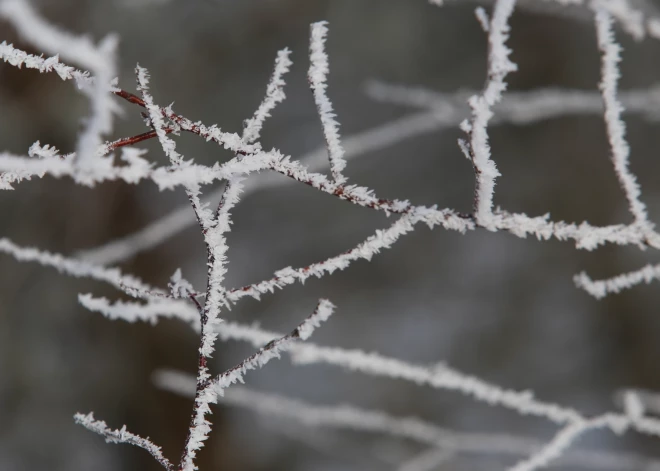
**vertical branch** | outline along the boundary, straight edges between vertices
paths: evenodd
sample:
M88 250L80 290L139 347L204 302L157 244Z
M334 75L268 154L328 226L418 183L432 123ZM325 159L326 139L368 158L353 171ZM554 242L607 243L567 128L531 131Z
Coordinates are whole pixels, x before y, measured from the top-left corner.
M464 121L460 126L469 136L469 145L460 140L459 144L466 154L472 161L476 175L474 204L475 218L478 224L490 230L496 229L492 211L495 181L500 174L491 156L487 126L493 114L492 107L500 101L507 85L504 80L508 73L517 70L517 66L509 59L510 50L506 45L510 29L508 22L515 5L515 0L496 0L493 15L488 27L488 43L489 47L488 66L488 79L481 95L472 96L469 100L469 104L472 110L472 118L470 122Z
M611 15L603 9L597 9L595 17L596 28L599 48L602 52L601 69L602 78L599 87L601 91L605 109L605 120L608 137L612 153L612 159L618 180L625 193L632 214L636 224L645 227L650 227L645 204L640 201L641 191L635 176L629 169L629 162L630 148L625 135L625 124L622 119L623 106L618 97L618 80L620 76L619 68L621 47L615 40L612 25L613 21Z
M207 249L208 278L205 304L202 309L193 295L192 299L200 308L201 325L196 394L188 433L179 466L179 470L191 471L197 469L194 463L196 451L202 448L212 426L205 416L210 412L209 404L215 401L215 395L206 388L210 376L208 370L207 363L213 352L216 338L215 328L220 322L219 313L225 297L225 291L222 285L226 271L225 265L227 246L224 234L230 229L229 210L236 204L240 190L240 180L230 180L227 185L219 208L215 217L199 199L199 185L186 185L186 192L199 223ZM174 166L187 165L183 158L175 149L175 142L168 138L161 108L154 103L147 90L149 76L146 70L138 66L136 69L139 87L152 124L164 151Z
M179 467L183 471L191 471L198 468L194 465L197 450L201 449L211 429L211 423L206 419L206 415L210 413L210 404L216 402L216 394L207 387L210 376L208 370L207 363L214 350L214 345L217 335L214 328L221 322L219 315L222 305L226 303L226 290L222 285L226 271L226 253L228 248L224 234L230 230L230 210L238 201L238 196L242 187L240 179L233 179L228 181L215 216L211 218L210 223L202 228L207 250L208 280L204 307L200 310L201 320L201 331L197 379L195 399L190 425Z
M341 174L347 164L344 158L345 151L340 141L338 126L331 102L326 93L327 84L326 82L329 69L328 57L324 46L328 30L325 21L312 24L310 39L310 66L308 72L308 78L314 97L322 125L329 156L331 173L335 181L340 185L346 182L346 177Z
M273 73L267 87L266 96L254 114L252 118L246 121L242 137L243 141L247 144L253 143L259 139L261 130L264 122L276 105L285 99L285 95L283 89L285 82L283 78L288 71L292 63L289 57L291 51L286 48L279 51L275 63Z

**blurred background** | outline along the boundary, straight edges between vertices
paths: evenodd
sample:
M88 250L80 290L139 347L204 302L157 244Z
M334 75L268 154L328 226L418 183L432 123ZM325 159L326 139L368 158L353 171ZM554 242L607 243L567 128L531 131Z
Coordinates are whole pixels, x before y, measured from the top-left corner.
M339 307L334 317L315 334L315 343L368 350L426 365L441 362L508 388L535 390L539 398L577 408L589 415L615 409L614 392L628 386L660 391L659 283L652 283L598 302L574 286L572 276L583 269L598 279L660 261L657 252L609 246L590 252L578 251L571 242L541 241L479 231L465 234L421 227L369 262L359 261L343 272L239 304L224 316L285 333L312 311L319 296L329 298ZM66 29L98 40L112 31L119 34L120 87L134 92L133 70L137 62L151 71L154 99L193 119L238 132L262 99L277 50L290 47L294 66L287 79L287 98L265 124L262 143L298 158L323 144L321 127L306 80L309 23L329 20L330 93L345 138L415 113L420 109L374 101L364 89L371 78L450 93L482 87L486 70L486 39L474 16L474 2L456 2L439 9L420 1L199 0L159 2L52 0L33 3L45 17ZM150 325L113 322L82 309L76 294L90 292L117 300L125 296L97 282L69 278L36 264L22 264L4 255L0 260L0 469L13 471L160 470L147 452L125 445L112 445L73 423L73 413L93 411L112 426L152 438L174 462L180 456L192 408L192 401L155 388L150 377L158 367L195 372L198 340L188 326L172 320ZM497 180L495 203L505 209L535 216L550 212L552 219L605 225L632 221L612 168L602 115L586 113L520 125L502 123L490 127L493 156L503 176ZM289 183L247 195L233 213L227 284L236 287L262 280L284 266L306 266L352 247L393 220L297 184ZM0 197L0 233L18 244L73 255L128 235L186 203L183 190L161 192L152 184L105 183L92 189L75 186L70 179L24 181ZM218 405L211 418L215 427L200 456L199 469L282 470L391 470L425 450L420 444L371 434L314 429ZM285 357L247 376L247 386L321 404L349 403L404 416L416 416L460 432L506 433L547 440L556 429L545 421L524 417L451 393L317 365L296 367ZM355 156L346 170L351 181L374 189L379 196L471 212L474 175L455 142L462 134L455 124ZM557 87L597 91L600 65L593 22L579 10L553 10L544 14L526 7L514 12L510 44L519 70L508 78L511 90ZM23 156L35 140L72 152L89 102L70 84L49 76L0 64L0 148ZM121 263L121 268L161 287L179 266L196 287L205 286L206 256L198 226L192 225L172 238ZM633 172L638 175L652 219L660 222L660 172L658 123L647 116L626 114ZM617 38L624 46L621 89L649 88L660 80L659 42L649 39L638 43L617 29ZM587 434L577 446L659 458L657 440L603 432ZM459 452L437 469L457 470L506 469L520 457ZM179 152L206 164L231 159L231 154L190 135L177 138ZM235 364L254 349L231 341L219 344L212 364L216 372ZM113 139L145 132L139 109L122 103L126 116L117 120ZM0 39L35 53L8 23L0 22ZM149 160L166 163L157 143L148 142ZM559 460L556 469L579 469Z

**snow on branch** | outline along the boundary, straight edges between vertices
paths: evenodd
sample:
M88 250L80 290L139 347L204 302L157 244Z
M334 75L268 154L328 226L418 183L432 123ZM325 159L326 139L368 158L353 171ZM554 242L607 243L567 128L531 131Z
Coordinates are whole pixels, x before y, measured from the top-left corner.
M326 142L332 175L335 182L340 185L346 183L346 178L342 173L346 166L344 156L345 152L341 142L338 129L339 125L335 119L336 115L333 110L332 104L328 97L326 92L329 69L328 57L325 51L325 42L328 30L327 22L323 21L312 24L310 38L310 65L308 73L308 78L321 121Z
M379 410L362 409L351 405L317 405L271 393L259 392L243 387L232 387L216 398L220 404L247 409L255 413L294 421L304 426L377 433L409 439L425 445L437 446L444 450L452 452L517 456L534 454L543 447L543 442L533 438L496 433L468 433L449 430L415 417L396 417ZM603 450L578 449L562 455L561 460L563 464L593 469L625 470L658 466L658 462L650 460L638 455L608 452ZM184 373L170 370L157 370L153 377L155 384L160 388L185 397L193 397L195 392L195 377Z
M96 46L92 42L88 36L76 36L49 23L36 12L27 0L1 0L0 5L0 16L11 22L21 36L37 48L51 53L60 55L70 62L75 62L92 71L100 70L108 66L108 56Z
M183 162L183 158L175 149L176 145L174 141L167 136L165 122L162 113L161 108L155 104L152 97L148 91L148 86L150 77L147 69L143 68L138 64L135 70L138 84L137 88L141 92L143 100L149 116L150 123L157 135L158 139L165 154L173 165L180 166Z
M512 467L511 471L533 471L561 456L578 437L591 429L606 428L620 434L630 429L660 437L660 421L645 416L645 408L635 395L628 395L624 414L608 413L590 419L573 408L536 399L531 392L507 389L442 365L419 365L374 353L303 343L333 313L334 305L321 299L314 312L286 336L239 324L221 322L221 309L247 296L257 297L288 285L342 270L358 259L370 259L422 223L462 232L478 228L546 239L573 240L578 248L592 249L605 243L660 248L660 235L651 228L635 177L628 169L629 149L621 116L623 108L617 89L620 48L612 36L612 16L638 37L644 34L643 16L635 13L626 0L595 0L591 6L595 10L599 47L603 53L601 89L608 133L615 169L636 223L598 227L550 221L549 216L530 217L493 208L495 180L500 175L490 152L488 124L506 121L522 123L568 113L595 111L592 94L550 91L514 95L503 101L507 74L516 70L507 43L515 0L496 0L491 18L481 8L476 14L488 36L488 76L483 91L469 98L470 118L460 124L470 141L459 143L475 169L474 214L462 214L450 209L414 205L408 201L382 198L366 186L348 185L343 174L348 156L376 149L405 138L456 123L465 112L456 102L457 96L429 100L429 94L398 92L388 99L421 107L425 111L348 138L346 151L341 142L333 108L327 94L328 57L325 50L327 22L311 25L309 81L323 128L332 179L274 150L265 153L258 142L263 124L276 105L284 99L284 77L291 64L287 48L279 52L264 99L240 135L202 124L156 104L148 89L149 73L138 65L135 70L141 97L115 87L115 36L109 36L98 44L62 31L41 19L25 0L0 0L0 16L7 18L28 41L49 52L61 51L64 57L90 70L91 75L60 63L57 56L45 60L1 43L0 58L15 66L57 72L62 79L75 81L89 97L93 109L74 153L61 156L55 148L34 143L27 158L0 153L0 188L9 188L19 181L46 175L72 177L76 183L91 185L104 180L121 179L132 184L148 178L163 188L184 187L203 236L207 251L207 284L205 293L196 293L177 271L169 286L170 292L155 288L118 270L30 248L23 248L2 237L0 250L20 260L35 261L70 275L104 281L144 301L113 302L84 293L78 297L82 306L116 320L156 322L161 316L183 320L199 332L198 363L191 420L178 471L195 471L195 456L211 432L210 407L232 384L243 380L244 375L288 351L296 364L323 363L371 375L399 379L438 389L454 391L487 404L546 419L562 427L552 441L537 449L524 448L530 456ZM243 180L248 174L266 169L361 207L401 216L388 228L377 232L349 251L305 267L280 269L270 279L234 290L225 289L228 246L226 236L231 228L231 214L244 187ZM461 448L513 447L520 454L521 442L469 441L417 419L392 417L377 411L366 411L346 406L323 408L287 399L244 392L225 399L263 412L284 415L308 424L377 431L414 439L429 445ZM184 130L236 153L228 162L210 167L184 160L170 136ZM147 110L149 132L104 143L101 137L111 131L115 106L113 94ZM207 367L218 337L250 342L259 350L229 370L214 376ZM113 431L90 415L76 414L76 421L114 443L129 443L145 449L168 471L176 469L153 443L121 429ZM654 266L616 278L595 283L582 273L575 282L597 296L658 277ZM156 168L142 156L144 151L123 148L157 137L170 165ZM178 212L152 227L141 248L163 240L184 225ZM226 180L215 212L202 199L201 187L219 179ZM438 450L410 465L415 469L439 462ZM114 254L136 253L135 247L122 242ZM126 165L115 166L112 152L120 148ZM649 112L647 104L638 103L640 111ZM248 188L255 190L259 184L250 182ZM569 106L560 100L573 100Z
M620 76L619 67L621 48L614 38L611 16L603 10L597 10L595 15L596 27L599 48L602 52L602 79L600 86L605 107L605 119L609 141L612 152L612 157L617 177L626 195L635 223L641 226L650 226L646 210L646 206L640 201L641 191L635 177L629 170L629 160L630 148L625 137L625 125L621 117L622 107L617 95L618 80Z
M581 435L591 428L597 428L605 425L603 420L589 421L577 420L568 424L557 433L554 438L537 452L533 454L528 458L518 463L509 470L512 471L532 471L546 467L554 460L563 454L568 447Z
M277 271L273 278L257 283L230 291L227 296L228 300L235 302L244 297L249 296L259 300L262 294L273 293L276 288L280 289L296 282L304 283L308 278L313 276L320 278L325 275L347 268L353 261L361 259L369 260L383 249L387 249L401 237L414 229L414 224L424 219L417 214L413 212L402 216L388 229L378 231L356 247L322 262L312 264L306 267L294 269L289 267ZM440 218L432 220L425 221L430 225L440 222Z
M289 58L291 51L286 48L278 52L273 73L267 87L266 96L254 114L254 116L245 122L242 139L246 143L252 143L258 140L265 120L269 117L272 110L281 102L286 98L283 88L285 84L284 75L288 72L292 62Z
M241 381L246 372L253 369L261 368L273 358L279 358L281 352L288 351L296 344L297 340L308 340L316 329L331 316L335 307L328 299L321 299L318 304L314 312L301 323L290 333L268 343L257 352L234 367L217 376L211 383L215 389L217 394L221 395L226 388L235 383Z
M119 148L122 152L120 158L126 165L115 165L112 156L99 160L99 165L83 172L76 164L76 153L44 155L41 151L49 146L42 146L38 140L30 147L29 157L13 155L9 153L0 153L0 189L12 189L12 184L35 177L43 178L46 174L55 178L70 177L77 183L88 185L109 181L121 180L129 184L137 184L144 180L151 180L161 190L171 189L180 186L188 187L211 184L217 181L233 178L238 174L245 174L271 168L274 161L285 158L276 151L260 152L250 155L250 159L243 160L233 159L210 167L189 162L185 165L168 165L157 167L142 157L147 152L137 148L124 147L156 136L155 130L139 135L106 143L99 148L99 155L104 156ZM171 132L169 127L165 132Z
M161 448L156 445L147 438L140 437L127 431L125 425L120 429L116 430L110 429L104 421L95 419L92 412L86 415L79 413L75 414L74 421L87 429L104 437L107 443L124 444L128 444L136 446L145 450L164 468L169 471L175 471L175 468L169 460L163 456Z
M110 34L100 41L98 46L94 45L88 37L77 37L50 24L38 15L26 0L3 0L0 4L0 15L12 23L23 38L41 50L60 55L66 60L80 64L94 75L93 84L82 89L90 98L91 114L87 122L85 131L78 138L76 163L83 172L90 171L96 166L101 164L102 158L97 151L103 142L102 136L111 132L113 125L113 115L119 109L112 99L111 92L115 90L114 83L117 74L115 56L118 40L116 35ZM91 175L84 183L91 185L95 182ZM79 86L85 82L78 81Z
M382 149L397 142L426 133L457 125L466 117L468 112L461 103L465 98L463 93L445 95L418 89L403 89L402 87L371 83L368 88L369 95L379 99L387 97L399 103L423 107L434 107L433 111L415 113L350 136L344 139L346 153L344 158L351 158ZM543 90L535 92L509 92L500 104L495 107L497 113L492 120L492 124L507 122L522 124L569 113L601 113L603 109L602 99L598 93L566 90ZM127 259L143 250L147 250L165 241L191 225L196 221L187 204L183 205L165 216L153 222L136 232L93 249L82 251L80 257L100 263L116 263ZM544 224L543 234L561 233L560 239L565 237L578 241L578 248L594 248L592 241L601 240L605 243L638 244L644 239L619 225L597 231L590 225L571 226ZM647 90L623 92L620 97L627 108L623 111L640 113L650 120L660 119L660 90L657 86ZM265 174L256 177L246 182L244 197L254 193L292 182ZM325 163L327 148L321 147L300 158L300 162L306 164L309 170L318 171ZM221 190L213 193L208 199L215 200L221 197ZM588 237L588 232L598 237Z
M505 45L509 35L509 27L508 22L515 5L515 0L496 0L492 17L488 29L488 79L482 95L474 95L469 100L469 104L472 111L472 120L462 122L461 128L469 135L469 145L459 141L459 145L468 151L468 155L474 166L476 179L474 205L476 223L492 231L496 230L492 214L495 180L500 174L491 156L487 127L489 121L493 115L492 107L501 100L502 94L506 88L505 77L511 72L517 70L517 66L509 59L510 49Z
M161 299L157 298L153 299L148 299L145 304L132 301L116 301L112 303L104 297L98 298L90 294L81 294L77 297L81 305L92 312L97 312L111 320L115 320L120 319L131 323L139 321L156 324L159 318L171 318L178 319L189 324L198 332L200 328L200 317L198 312L189 304L181 300Z
M576 286L583 289L596 298L601 299L610 294L614 294L644 283L648 284L655 280L660 279L660 265L653 265L649 264L638 270L618 275L611 278L600 280L592 280L584 271L578 274L573 278Z
M634 3L629 0L552 0L545 2L529 1L520 1L519 8L535 13L550 14L557 14L580 20L590 19L587 14L589 9L599 8L608 11L624 31L634 39L638 41L644 39L647 35L656 39L660 39L660 19L657 15L647 14L642 10ZM429 3L439 6L443 6L447 3L451 4L455 2L444 0L429 0ZM570 9L575 6L583 7L584 12L577 12ZM491 4L494 0L476 0L477 3Z
M80 251L81 258L103 264L121 262L143 251L148 250L164 242L197 222L187 203L178 207L163 217L148 224L138 231L95 248ZM399 141L444 128L456 123L452 119L448 120L432 111L415 113L350 136L345 139L346 158L352 158L385 148ZM271 174L256 175L245 183L243 197L262 191L295 182L291 179L284 179ZM312 171L319 171L327 161L327 148L322 146L301 157L298 161ZM222 195L223 190L219 189L209 195L208 200L218 200Z
M124 285L141 291L159 291L132 275L125 275L117 268L109 268L88 262L66 257L62 255L45 251L30 247L22 247L5 238L0 238L0 252L13 256L17 260L23 262L35 262L45 266L53 267L61 273L80 278L89 278L107 283L121 290Z
M7 44L4 40L0 45L0 58L6 63L18 68L26 67L26 68L39 70L40 73L56 72L62 80L73 80L81 86L89 81L89 72L80 70L68 65L64 64L59 61L59 55L46 58L30 54L22 50L16 48L11 44Z
M512 91L503 96L502 101L493 107L494 115L491 119L490 125L509 123L517 125L531 124L543 120L575 115L603 115L604 110L602 94L595 91L554 88L546 88L530 91ZM368 82L365 88L367 95L375 101L422 109L431 109L453 117L452 121L458 124L469 115L468 106L464 103L475 91L462 91L451 93L442 93L425 88L397 85L372 80ZM636 114L651 122L660 121L660 85L656 84L648 88L627 90L617 93L622 106L621 113Z
M459 372L444 365L429 367L413 364L374 353L330 347L323 347L308 343L302 344L287 344L286 350L290 351L295 362L301 364L324 363L371 375L402 379L420 385L424 384L434 388L454 390L492 405L499 405L523 414L544 417L559 424L568 424L583 423L588 420L575 410L557 405L536 400L529 391L519 392L505 389ZM226 322L217 326L217 331L223 340L231 339L245 341L257 347L266 344L260 352L276 347L281 351L277 342L273 343L271 339L279 337L292 339L296 337L295 333L306 330L305 322L292 334L283 337L279 334L254 327L231 322ZM246 370L259 365L262 360L272 358L273 350L266 354L257 353L217 379L225 386L237 381ZM660 435L660 422L653 419L639 418L632 422L632 427L642 433ZM607 427L617 432L628 426L629 419L627 415L610 415L597 426ZM316 314L306 321L310 327L324 317L320 316L313 320ZM581 432L594 427L587 425ZM211 396L203 395L207 400Z
M247 371L260 368L267 364L271 359L279 358L281 353L290 349L299 340L306 340L321 323L328 319L334 310L334 306L327 299L321 299L318 304L316 310L289 334L271 341L255 353L238 364L212 379L200 378L198 373L193 415L190 428L180 466L182 471L193 471L197 468L194 463L197 451L202 448L211 428L210 422L206 419L206 415L211 413L210 404L215 403L218 395L222 395L225 389L237 382L242 382Z
M355 349L350 350L334 347L324 347L308 343L293 345L290 351L294 363L303 364L324 363L371 375L404 380L420 385L426 385L434 388L456 391L491 405L498 405L525 415L543 417L557 424L564 425L589 420L574 409L535 399L531 391L518 391L506 389L460 372L445 365L434 367L424 366ZM248 342L256 346L262 345L270 339L279 335L258 328L229 322L225 322L218 327L220 337L225 340L230 339ZM625 414L608 414L603 425L617 433L628 427L644 434L660 436L660 421L646 417L633 420Z

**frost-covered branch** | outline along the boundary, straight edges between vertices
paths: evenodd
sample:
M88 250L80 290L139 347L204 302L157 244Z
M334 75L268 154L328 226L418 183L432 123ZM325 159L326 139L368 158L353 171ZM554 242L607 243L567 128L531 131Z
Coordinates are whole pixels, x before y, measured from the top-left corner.
M645 204L640 201L641 191L634 175L630 172L629 165L630 148L625 136L625 125L621 117L622 105L617 96L618 80L620 76L619 67L621 47L614 39L611 16L605 10L597 10L595 16L597 34L599 47L602 52L602 79L600 86L605 106L605 119L612 155L614 166L618 180L624 191L636 224L643 226L650 226Z
M155 324L159 318L171 318L178 319L191 325L195 330L199 331L200 327L200 317L198 312L188 303L182 300L158 299L160 298L149 299L144 303L140 303L132 301L116 301L112 303L104 297L98 298L89 293L79 295L78 300L83 307L93 312L97 312L111 320L123 320L129 322L135 322L140 321Z
M180 471L192 471L198 468L193 464L197 451L202 448L212 426L205 416L211 413L210 404L215 403L218 395L222 395L225 389L237 382L242 380L247 371L260 368L275 358L279 358L281 353L290 349L297 340L307 340L316 328L332 314L334 307L327 299L320 300L314 313L308 317L295 329L289 334L269 342L257 352L211 380L207 375L201 376L198 372L195 396L195 403L191 420L191 425L179 467Z
M117 263L160 244L194 224L196 220L187 204L180 206L165 216L150 223L138 231L95 248L81 251L80 257L98 263ZM344 139L346 153L344 158L352 158L382 149L399 141L447 127L455 122L448 120L434 112L422 112L401 118L350 136ZM256 175L245 183L243 197L262 191L292 183L294 180L271 174ZM322 146L301 157L299 161L311 171L319 171L327 162L327 148ZM210 194L208 200L218 200L222 195L223 190L219 189Z
M490 125L510 124L521 125L530 124L544 120L576 115L603 115L604 109L602 94L596 91L574 89L544 88L531 91L508 91L493 108L494 115L491 119ZM469 116L469 108L465 101L477 92L471 91L460 91L452 93L439 92L422 87L398 85L371 80L365 87L367 95L375 101L426 110L435 110L446 115L451 122L457 125ZM622 113L635 114L651 122L660 121L660 83L647 88L626 90L618 93Z
M45 59L41 56L36 56L14 47L14 46L3 41L0 45L0 58L6 63L18 68L36 69L41 73L56 72L62 80L72 80L78 83L78 86L84 86L89 80L89 72L80 70L68 65L64 64L59 61L59 54Z
M83 90L90 99L91 115L87 121L86 128L79 136L75 162L81 171L81 178L89 171L102 164L102 156L97 151L103 142L103 136L111 132L113 127L113 114L119 110L112 99L110 92L114 90L114 82L117 74L115 56L118 40L116 35L110 34L100 41L97 47L88 37L77 37L50 24L39 16L26 0L3 0L0 4L0 15L11 22L23 38L40 49L49 53L61 55L65 60L78 63L94 75L92 83L78 81L78 85L83 85ZM92 186L95 182L92 174L80 182Z
M325 21L312 24L310 38L310 65L308 73L308 77L322 125L330 162L330 167L333 179L339 185L346 183L346 177L341 173L345 168L344 150L341 143L338 129L339 125L335 119L336 115L333 110L332 104L326 93L327 83L327 76L329 72L328 56L325 50L325 42L328 30Z
M540 2L536 0L520 0L518 4L519 8L535 13L547 15L555 15L589 22L592 18L592 11L595 6L606 10L612 15L622 29L635 40L640 41L647 36L656 39L660 39L660 16L651 2L636 2L628 0L602 0L595 2L591 0L553 0ZM456 2L451 0L429 0L429 3L444 7L445 4L466 3L465 0ZM495 0L471 0L475 3L491 5ZM644 5L648 8L639 8Z
M17 260L23 262L35 262L45 266L53 267L61 273L79 278L88 278L93 279L107 283L119 289L123 286L127 286L143 291L159 291L132 275L125 275L117 268L109 268L99 265L75 259L65 257L63 255L40 250L32 247L23 247L18 245L6 238L0 238L0 252L13 256Z
M107 443L124 444L128 444L136 446L145 450L152 455L157 462L164 468L169 471L175 471L175 469L168 459L163 456L161 448L156 445L147 438L140 437L127 431L125 426L117 430L110 429L104 421L95 419L92 412L86 415L76 413L74 417L75 422L89 430L104 437Z
M285 95L283 89L285 82L283 77L288 72L291 65L290 55L291 51L285 48L279 51L276 59L273 73L267 87L266 96L252 117L245 122L242 138L245 143L252 143L258 140L265 120L270 117L270 113L277 105L285 99Z
M551 421L562 428L544 447L525 447L530 456L513 467L511 471L533 471L563 455L574 440L591 429L606 428L620 434L630 429L660 437L660 421L647 416L638 396L628 394L624 413L607 413L591 418L573 408L537 399L531 392L507 389L443 365L419 365L375 353L303 343L332 313L334 305L322 299L314 312L289 334L284 336L253 327L221 321L221 310L249 295L255 298L285 286L345 269L354 261L371 258L422 223L464 233L478 228L509 232L517 236L574 241L578 248L591 249L606 243L660 248L660 235L652 230L635 177L628 168L629 150L621 117L623 111L617 88L620 48L612 36L612 17L636 37L660 27L648 21L624 0L596 0L588 5L596 11L599 46L603 53L601 90L614 167L635 219L634 224L596 227L586 222L579 224L552 221L548 216L530 217L493 208L495 181L499 174L489 146L488 125L499 122L530 122L564 113L594 112L592 95L542 91L534 95L517 94L503 101L507 74L516 70L507 43L515 0L496 0L491 17L481 8L476 15L488 37L488 76L482 92L469 98L470 117L460 124L469 141L459 143L475 169L474 215L382 197L367 187L347 184L343 174L348 156L383 148L386 144L456 123L465 110L456 103L456 95L442 101L401 91L388 99L425 108L423 112L348 138L345 151L327 92L328 57L325 51L326 22L314 23L311 28L309 81L324 132L331 178L319 172L318 151L304 164L275 150L264 152L259 139L262 127L276 105L284 99L284 77L291 64L287 48L279 52L265 98L239 134L197 122L156 103L148 90L149 72L137 65L138 95L116 88L114 52L117 40L111 35L96 45L88 39L68 34L42 20L25 0L0 0L0 16L8 19L25 39L51 54L61 50L64 58L88 69L89 73L60 63L57 56L46 59L30 55L2 42L0 57L11 65L55 72L64 80L74 80L90 98L92 111L73 154L60 155L56 148L35 143L26 157L0 153L0 188L8 188L23 180L46 175L71 177L77 183L90 185L110 179L133 183L148 179L162 188L184 187L207 249L207 280L205 293L196 293L177 270L165 292L118 270L21 246L0 238L0 251L21 260L38 262L70 275L104 281L142 301L111 301L84 293L78 297L82 306L116 320L156 322L160 317L178 318L200 332L193 410L181 458L176 468L163 456L158 446L123 429L112 430L91 415L76 415L76 421L115 443L128 443L144 448L169 471L195 471L195 458L210 433L210 405L249 371L261 367L286 350L296 364L328 364L370 375L398 379L438 389L458 392L474 400ZM232 212L245 185L252 191L275 183L259 184L245 178L260 170L271 170L271 181L295 181L358 206L399 216L396 222L343 253L305 267L278 269L272 278L231 291L226 288L228 242ZM521 453L522 441L468 440L417 419L392 417L380 412L344 407L318 407L287 399L244 392L233 400L262 412L283 415L308 424L382 432L413 439L432 446L467 450L491 447ZM183 158L171 136L185 130L236 154L225 163L205 166ZM111 132L113 115L117 110L114 95L146 110L143 114L151 131L104 143L102 137ZM216 376L207 367L218 337L249 342L260 350L228 370ZM575 281L597 297L658 276L654 267L596 283L583 274ZM125 242L108 257L118 259L167 237L185 224L177 212L163 223L152 227L139 248ZM170 165L155 168L139 149L127 147L157 138ZM203 199L202 187L223 179L224 183L215 212ZM434 450L404 469L429 467L443 457ZM113 152L120 148L125 165L115 165ZM640 111L649 112L648 103L638 103Z
M465 93L445 95L421 89L412 89L373 83L368 88L370 96L380 98L388 97L395 101L400 95L402 104L413 105L417 102L425 108L432 106L434 111L416 113L344 138L345 158L352 158L382 149L397 142L426 133L457 125L468 115L467 107L462 103L465 99ZM543 90L536 92L512 92L505 95L502 102L496 106L492 124L507 122L521 124L571 113L603 113L602 99L598 93L581 91ZM115 263L156 246L190 226L196 221L186 204L136 232L93 249L82 251L81 257L99 263ZM543 234L561 233L572 234L569 238L578 242L578 248L593 248L591 240L582 244L578 241L590 239L623 244L640 244L644 237L620 226L594 230L593 226L583 224L579 226L548 223L543 223ZM623 92L621 98L626 112L643 114L649 120L659 119L660 95L658 87L647 90ZM243 197L292 182L293 181L264 173L246 182ZM299 159L311 171L320 170L325 163L327 151L326 147L320 147ZM210 195L209 200L218 200L222 193L220 189ZM588 237L586 232L593 232L595 237Z
M497 230L492 220L492 214L495 180L500 174L491 156L487 127L489 121L493 115L492 109L495 104L499 102L506 87L505 77L511 72L517 70L517 66L509 59L510 49L505 45L509 35L509 27L508 22L514 8L515 0L496 0L492 17L488 29L488 78L482 94L472 96L469 100L469 104L472 111L472 120L462 122L461 127L469 136L469 143L458 142L467 152L474 166L476 180L475 185L474 210L477 224L491 230Z
M610 294L614 294L644 283L648 284L655 280L660 279L660 265L654 265L648 264L641 269L618 275L611 278L600 280L592 280L584 271L578 274L573 278L576 286L583 289L596 298L601 299Z
M236 386L226 390L224 395L217 398L220 404L247 409L257 414L276 417L293 421L305 426L376 433L409 439L425 445L438 446L450 452L519 456L533 454L543 447L543 442L533 438L503 434L472 433L449 430L414 417L397 417L378 410L362 409L348 404L334 405L315 405L301 400ZM642 468L652 468L660 463L638 455L622 453L612 453L601 450L579 449L565 453L560 459L563 464L572 465L590 469L603 469L622 470ZM193 397L195 390L195 377L177 371L159 370L154 375L153 379L157 386L163 389L185 397Z

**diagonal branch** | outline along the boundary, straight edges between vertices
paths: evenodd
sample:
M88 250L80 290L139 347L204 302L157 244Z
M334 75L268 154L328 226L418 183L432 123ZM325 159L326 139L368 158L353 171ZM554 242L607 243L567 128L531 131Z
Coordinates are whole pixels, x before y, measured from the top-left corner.
M318 304L316 310L300 324L291 333L276 340L271 341L257 352L213 379L208 379L207 374L203 377L198 374L195 395L195 403L191 420L191 425L179 466L179 471L192 471L196 469L194 462L197 451L203 447L211 428L210 422L206 419L206 415L211 413L210 404L215 403L219 394L233 383L241 381L247 371L262 367L274 358L279 358L281 353L289 349L299 340L305 340L309 338L315 329L332 314L334 307L328 300L321 299Z
M163 456L161 448L156 445L147 438L143 438L127 431L125 424L121 429L117 430L110 429L104 421L95 419L92 412L86 415L79 413L75 414L74 421L87 429L104 437L106 442L120 444L122 443L136 446L145 450L152 455L157 462L168 471L174 471L175 469L168 459Z

